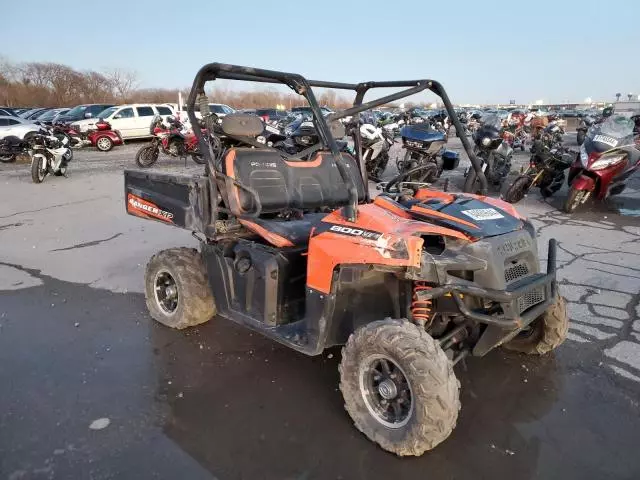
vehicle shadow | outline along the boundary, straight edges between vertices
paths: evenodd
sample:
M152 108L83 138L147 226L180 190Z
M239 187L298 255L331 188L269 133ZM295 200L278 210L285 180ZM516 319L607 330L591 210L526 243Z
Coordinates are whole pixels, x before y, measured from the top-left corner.
M399 458L382 450L357 431L344 409L338 386L338 368L340 349L334 348L317 357L305 357L238 327L225 320L216 318L209 324L182 334L156 325L152 326L152 341L160 375L156 400L168 406L163 432L216 477L226 479L306 479L327 478L362 479L390 477L397 478L423 478L428 471L430 478L532 478L536 470L541 444L539 437L526 438L521 427L544 417L556 402L563 375L557 374L554 356L533 359L496 350L483 359L470 359L456 367L461 386L463 408L453 435L434 450L419 458Z

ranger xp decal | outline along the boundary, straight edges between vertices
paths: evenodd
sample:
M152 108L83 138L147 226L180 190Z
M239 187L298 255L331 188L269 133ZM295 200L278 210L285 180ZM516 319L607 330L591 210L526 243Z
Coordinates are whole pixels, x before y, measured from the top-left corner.
M135 215L152 217L165 222L173 223L173 213L161 209L156 205L137 196L129 193L127 199L127 211Z

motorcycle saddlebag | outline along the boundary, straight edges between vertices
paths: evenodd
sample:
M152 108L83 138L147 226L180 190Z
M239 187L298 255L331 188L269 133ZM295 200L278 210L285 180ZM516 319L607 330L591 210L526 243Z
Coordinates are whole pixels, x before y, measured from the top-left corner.
M458 152L453 151L449 150L446 150L442 153L443 167L444 170L453 170L457 168L459 164L460 160L460 156Z

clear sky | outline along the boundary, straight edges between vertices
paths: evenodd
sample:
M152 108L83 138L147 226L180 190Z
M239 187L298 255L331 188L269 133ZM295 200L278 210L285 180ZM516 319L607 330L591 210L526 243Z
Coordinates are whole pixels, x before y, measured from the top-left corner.
M490 1L467 0L435 2L431 0L377 1L324 0L301 2L273 0L126 1L116 0L69 2L30 1L4 1L0 55L14 62L45 61L63 63L78 69L126 68L137 72L143 87L189 87L199 66L215 61L301 73L308 78L341 81L386 80L432 78L441 81L455 103L532 102L539 99L549 102L582 101L587 97L613 101L615 93L640 93L640 0L572 0Z

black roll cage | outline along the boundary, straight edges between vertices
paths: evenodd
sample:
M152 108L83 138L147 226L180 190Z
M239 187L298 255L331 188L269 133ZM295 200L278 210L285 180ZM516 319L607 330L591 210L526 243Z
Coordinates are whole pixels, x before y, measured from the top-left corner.
M348 173L335 140L327 123L349 116L354 117L355 123L359 123L359 113L428 89L440 97L477 175L480 181L482 194L486 193L488 184L480 163L475 154L443 86L437 81L426 79L420 80L367 82L355 84L325 81L309 80L298 74L214 62L203 66L196 75L187 102L187 114L192 125L199 125L195 113L195 106L199 98L206 99L204 87L206 82L221 79L248 81L264 83L279 83L287 85L296 93L306 98L313 113L313 122L318 132L321 143L331 151L340 174L348 189L350 202L343 212L343 216L350 221L355 221L357 213L358 193ZM357 92L351 108L331 113L325 119L311 87L351 90ZM199 142L200 149L207 160L207 170L216 171L214 155L198 127L193 130ZM407 89L364 103L364 96L371 88L399 88L407 86ZM358 129L358 134L354 136L356 154L361 176L366 186L368 181L366 169L362 157L362 144ZM210 177L212 224L217 220L217 185L214 179ZM369 199L368 189L365 188L367 199Z

